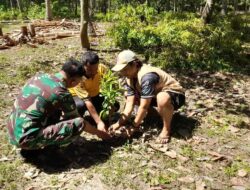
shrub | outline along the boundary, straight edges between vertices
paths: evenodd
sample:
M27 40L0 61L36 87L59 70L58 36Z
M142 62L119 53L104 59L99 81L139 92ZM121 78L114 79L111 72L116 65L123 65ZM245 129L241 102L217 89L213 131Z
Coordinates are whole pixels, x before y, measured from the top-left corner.
M233 66L239 63L241 59L242 45L242 24L237 24L236 17L216 17L214 23L209 25L204 26L202 20L192 13L166 13L158 14L151 8L142 5L137 7L126 6L117 11L117 14L112 18L116 21L112 28L108 31L108 35L112 38L114 43L123 49L131 48L139 53L143 53L150 61L151 63L164 68L169 67L185 69L212 70L219 70L223 69L228 70L234 70ZM143 21L140 16L145 16Z
M30 19L44 19L45 17L45 5L44 3L40 6L36 4L32 4L34 5L30 6L27 12L27 17Z
M11 10L1 10L0 8L0 20L9 20L22 19L23 15L21 14L19 10L15 9Z

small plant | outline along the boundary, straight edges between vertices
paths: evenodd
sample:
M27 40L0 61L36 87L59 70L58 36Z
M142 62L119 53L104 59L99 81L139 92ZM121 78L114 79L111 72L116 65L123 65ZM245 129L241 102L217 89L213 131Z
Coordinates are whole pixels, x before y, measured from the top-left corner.
M227 176L231 177L236 176L237 172L242 169L244 169L248 174L250 171L250 164L243 161L238 160L236 161L235 161L230 165L224 168L224 172Z
M109 120L110 122L110 117L112 116L112 112L114 105L121 96L123 91L123 89L119 83L118 78L116 75L109 70L110 71L106 72L101 81L101 94L104 98L103 104L102 105L103 109L100 113L101 118L104 120Z

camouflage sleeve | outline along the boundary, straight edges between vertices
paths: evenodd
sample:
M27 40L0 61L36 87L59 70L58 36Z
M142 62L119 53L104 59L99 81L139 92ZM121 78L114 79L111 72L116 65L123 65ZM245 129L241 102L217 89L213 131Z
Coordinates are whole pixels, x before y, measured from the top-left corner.
M75 103L71 94L67 91L63 93L60 93L60 102L63 113L63 117L66 119L67 118L72 118L79 117L79 116Z

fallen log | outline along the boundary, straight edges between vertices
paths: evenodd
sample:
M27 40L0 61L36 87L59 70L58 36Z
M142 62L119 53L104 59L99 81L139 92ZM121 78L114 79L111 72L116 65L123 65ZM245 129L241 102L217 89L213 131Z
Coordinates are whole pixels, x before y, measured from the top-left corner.
M4 39L5 43L5 45L9 46L13 46L17 45L17 42L9 37L8 35L3 35L2 38Z
M65 32L51 33L41 33L37 34L37 37L56 37L60 38L69 37L80 34L80 32L78 31L74 31L76 32Z
M33 44L34 43L27 42L26 44L29 46L33 48L37 48L37 45Z
M35 26L33 27L40 28L56 27L58 28L63 27L65 28L76 29L78 29L76 30L80 29L80 25L79 23L65 22L65 20L62 21L61 22L59 21L34 21L32 24ZM38 30L40 30L39 28Z
M9 47L5 45L0 45L0 50L7 49L9 49Z

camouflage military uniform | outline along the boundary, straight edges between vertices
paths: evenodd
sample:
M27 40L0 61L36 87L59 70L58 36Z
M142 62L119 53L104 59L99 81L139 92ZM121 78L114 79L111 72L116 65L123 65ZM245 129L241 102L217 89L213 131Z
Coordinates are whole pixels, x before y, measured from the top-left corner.
M56 75L42 74L38 74L29 80L25 85L15 101L13 109L7 124L10 140L12 144L25 149L37 149L49 145L60 145L67 144L72 141L72 139L81 133L84 128L83 118L79 117L74 101L71 95L68 91L65 85L61 73L54 74ZM59 120L62 115L63 119Z

